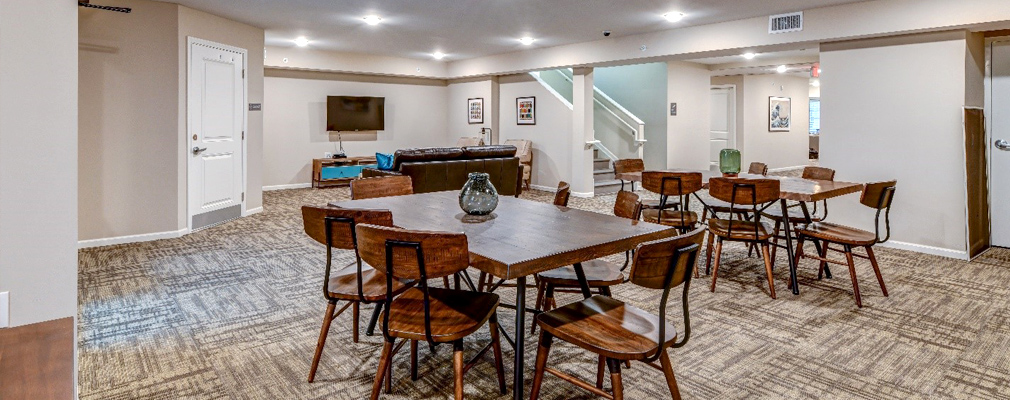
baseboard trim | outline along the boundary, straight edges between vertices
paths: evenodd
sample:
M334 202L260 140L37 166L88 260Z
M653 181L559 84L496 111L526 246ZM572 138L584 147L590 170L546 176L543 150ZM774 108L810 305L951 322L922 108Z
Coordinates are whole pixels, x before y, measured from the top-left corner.
M770 169L768 171L769 173L776 172L785 172L795 170L802 169L806 167L806 165L801 165L799 166L795 166L778 168Z
M250 209L245 211L242 215L244 217L260 213L264 210L261 206L256 208Z
M78 242L80 249L107 246L131 243L145 242L157 240L178 238L189 233L189 229L185 228L180 230L147 234L133 235L99 239L84 240Z
M595 196L595 192L576 192L572 191L570 195L575 197L582 198L592 198Z
M888 248L911 251L916 252L967 261L969 260L967 251L963 251L923 245L896 241L890 241L879 244L879 246Z
M534 185L530 184L529 187L530 189L535 190L551 192L554 192L558 189L555 187L551 187L539 185Z
M264 191L271 191L292 189L309 188L313 185L310 183L299 183L297 184L274 185L272 186L263 186L262 189Z

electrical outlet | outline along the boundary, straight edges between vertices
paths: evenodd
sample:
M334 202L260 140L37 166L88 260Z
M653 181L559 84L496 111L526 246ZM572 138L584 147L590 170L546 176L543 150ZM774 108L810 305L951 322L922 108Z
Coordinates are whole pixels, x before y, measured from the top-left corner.
M0 328L5 328L9 326L9 292L0 292Z

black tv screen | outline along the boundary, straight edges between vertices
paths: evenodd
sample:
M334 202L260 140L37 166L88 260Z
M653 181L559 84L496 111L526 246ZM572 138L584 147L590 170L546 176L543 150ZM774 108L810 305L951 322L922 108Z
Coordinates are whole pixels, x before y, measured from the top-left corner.
M373 131L384 130L384 97L379 97L327 96L327 131Z

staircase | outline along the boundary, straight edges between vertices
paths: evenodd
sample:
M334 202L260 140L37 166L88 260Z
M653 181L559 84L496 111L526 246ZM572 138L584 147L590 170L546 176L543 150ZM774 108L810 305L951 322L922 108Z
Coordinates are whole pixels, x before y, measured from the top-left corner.
M599 149L594 149L593 173L594 181L594 195L600 195L617 193L621 187L621 181L616 179L614 170L611 159L605 157L601 158L599 154Z

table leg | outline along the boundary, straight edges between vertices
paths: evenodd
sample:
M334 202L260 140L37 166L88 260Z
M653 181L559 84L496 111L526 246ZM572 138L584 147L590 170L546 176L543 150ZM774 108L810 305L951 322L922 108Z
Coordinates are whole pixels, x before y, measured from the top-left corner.
M526 277L519 277L516 281L516 302L515 341L514 386L513 390L514 400L525 400L524 387L524 365L525 333L527 329L525 327L525 313Z
M794 250L792 240L792 230L791 225L793 223L789 220L789 216L786 199L780 199L780 206L783 216L783 221L785 233L786 243L790 273L790 277L792 284L792 291L794 295L799 295L799 287L797 279L797 268L796 261L794 257Z
M807 224L813 221L810 215L809 210L805 202L800 202L801 209L806 219ZM813 240L814 245L818 255L822 254L821 253L821 240ZM832 277L829 267L826 263L824 268L825 276L829 279L833 278Z
M583 269L581 263L575 263L573 266L580 285L581 290L585 298L590 298L592 295L588 282Z

